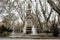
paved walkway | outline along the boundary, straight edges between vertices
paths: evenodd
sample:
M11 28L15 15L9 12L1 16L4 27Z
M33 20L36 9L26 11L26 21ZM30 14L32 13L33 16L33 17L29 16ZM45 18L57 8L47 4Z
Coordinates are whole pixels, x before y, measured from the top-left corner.
M58 37L54 37L50 34L47 35L46 34L34 35L25 35L27 34L24 35L19 33L12 36L19 36L20 34L20 37L3 37L5 38L1 37L0 36L0 40L60 40L60 36ZM43 36L41 35L45 35L46 36ZM21 35L22 35L22 36L21 37ZM49 38L49 36L50 36L50 37ZM25 38L24 39L24 37L25 37ZM31 38L30 39L30 37L31 37Z
M60 39L60 35L57 37L53 37L53 35L52 34L48 34L44 33L34 35L28 34L22 34L19 33L15 34L13 36L13 34L8 37L11 38L19 38L24 39L22 38L27 39Z
M12 38L14 39L10 38L0 38L0 40L60 40L60 39L20 39Z

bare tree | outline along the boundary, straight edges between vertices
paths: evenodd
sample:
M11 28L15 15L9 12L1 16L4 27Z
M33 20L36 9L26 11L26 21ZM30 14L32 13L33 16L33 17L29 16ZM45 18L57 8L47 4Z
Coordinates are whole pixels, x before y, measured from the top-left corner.
M48 0L48 2L55 11L60 15L60 8L57 6L56 5L52 0ZM60 2L60 1L59 0L59 2Z
M4 20L7 24L7 27L11 27L17 18L14 14L15 13L11 13L12 10L14 10L13 6L14 7L13 3L10 2L10 0L4 0L6 1L2 0L2 5L4 6L0 6L0 7L4 8L2 10L6 11L7 15L8 16L4 16ZM4 14L5 14L5 13L4 12Z
M46 27L50 26L48 24L50 17L52 13L52 7L50 12L48 18L47 18L45 14L46 14L46 7L44 11L41 1L42 0L39 0L40 5L41 7L42 13L45 19L45 21ZM41 33L43 29L42 26L43 26L41 22L40 23L40 18L38 16L39 16L39 12L37 7L36 10L36 15L38 19L38 20L40 27L40 29ZM37 4L36 4L37 6L39 5ZM45 4L45 6L46 6L46 5Z
M6 26L12 28L15 23L15 22L18 18L13 14L8 14L8 15L4 17L4 22L8 25Z

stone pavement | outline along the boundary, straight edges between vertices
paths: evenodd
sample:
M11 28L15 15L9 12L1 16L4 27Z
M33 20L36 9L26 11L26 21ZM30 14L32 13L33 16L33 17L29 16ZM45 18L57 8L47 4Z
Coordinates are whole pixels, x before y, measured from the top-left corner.
M10 38L0 38L0 40L60 40L60 39L22 39Z
M11 38L16 38L27 39L60 39L60 35L57 37L53 37L53 35L51 34L42 33L34 35L30 34L22 34L19 33L15 34L13 36L13 34L8 37Z
M18 33L16 34L14 34L12 38L11 36L9 37L0 37L0 40L60 40L60 36L58 37L53 37L52 34L48 34L48 35L44 33L37 35L33 35L29 34L31 35L23 34L25 35Z

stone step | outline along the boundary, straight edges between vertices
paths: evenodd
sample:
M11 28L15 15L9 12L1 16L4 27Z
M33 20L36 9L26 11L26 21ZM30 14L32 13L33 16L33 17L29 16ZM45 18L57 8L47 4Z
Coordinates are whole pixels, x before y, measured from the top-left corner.
M33 30L29 28L28 28L25 30Z
M32 27L26 27L26 32L27 34L31 34Z
M28 31L32 31L30 30L25 30Z

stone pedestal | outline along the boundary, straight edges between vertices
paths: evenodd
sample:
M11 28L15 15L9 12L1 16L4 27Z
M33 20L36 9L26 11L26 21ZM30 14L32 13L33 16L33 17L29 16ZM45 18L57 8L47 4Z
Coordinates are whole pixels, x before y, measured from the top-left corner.
M37 31L35 27L34 28L34 24L32 28L32 33L30 34L35 35L37 34Z
M26 27L23 28L23 33L26 33Z

